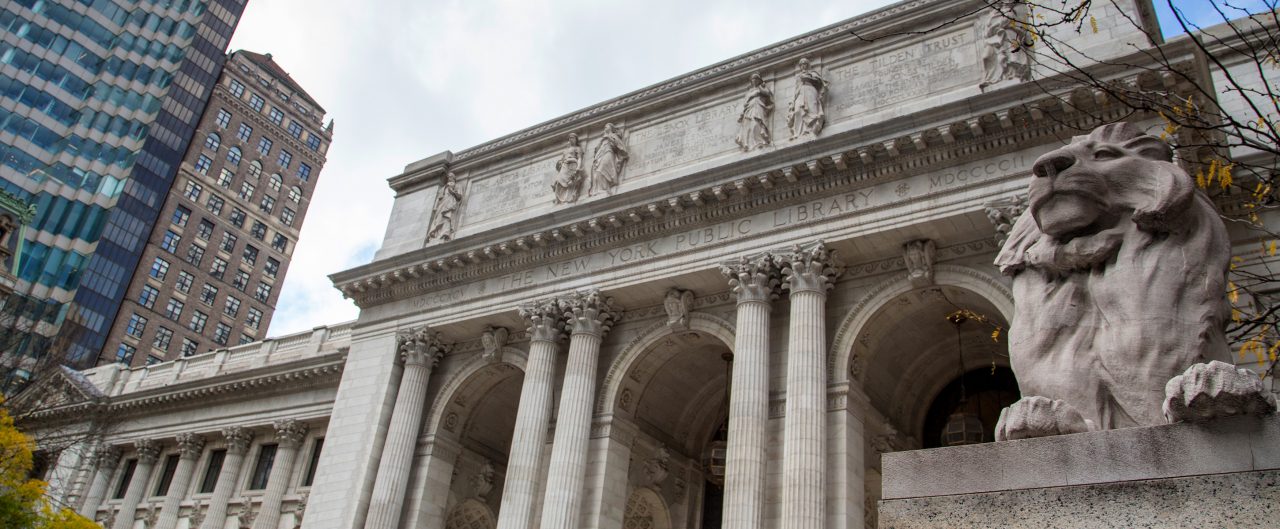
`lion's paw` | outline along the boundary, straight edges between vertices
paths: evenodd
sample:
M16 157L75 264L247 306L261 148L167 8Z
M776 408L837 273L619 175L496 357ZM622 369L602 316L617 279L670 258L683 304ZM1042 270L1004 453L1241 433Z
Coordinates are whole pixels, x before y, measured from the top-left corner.
M1073 407L1063 401L1039 396L1024 397L1001 411L995 434L996 441L1002 441L1086 432L1094 429L1092 423L1086 419Z
M1168 422L1201 422L1220 417L1252 414L1256 415L1270 413L1276 409L1276 399L1264 388L1257 374L1220 361L1192 365L1184 374L1173 377L1166 385L1163 412Z

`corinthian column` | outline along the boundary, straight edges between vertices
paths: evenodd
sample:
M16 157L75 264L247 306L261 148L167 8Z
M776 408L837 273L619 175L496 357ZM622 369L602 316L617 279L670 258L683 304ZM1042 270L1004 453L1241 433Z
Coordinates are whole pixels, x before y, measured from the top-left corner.
M779 283L778 269L771 255L766 254L755 259L741 258L740 262L720 267L737 298L737 316L729 409L724 510L724 528L729 529L756 529L763 526L765 492L768 413L768 381L770 302L776 296Z
M583 497L598 356L602 339L617 316L609 298L602 297L597 290L562 297L558 302L572 330L564 382L562 386L541 522L541 528L577 529Z
M529 323L530 349L522 386L497 525L497 529L526 529L534 526L535 506L539 498L540 471L543 461L547 431L551 414L557 341L562 337L563 315L557 303L553 301L534 304L520 308L519 312Z
M137 508L139 503L143 497L153 469L160 452L160 446L151 439L142 439L135 442L135 447L138 453L138 461L128 487L120 509L116 516L112 529L129 529L133 527Z
M294 461L308 429L307 425L292 419L285 419L274 422L275 435L278 446L258 515L252 529L276 529L280 520L283 497L288 487Z
M783 529L823 529L825 510L826 370L825 304L826 294L839 272L836 255L820 241L814 247L805 250L797 246L784 264L785 286L790 292L791 304L787 361L787 386L783 468L782 513Z
M395 529L399 524L416 442L421 426L427 386L431 373L443 354L444 346L440 343L438 334L425 326L402 334L397 339L400 357L405 364L394 408L378 468L368 516L365 527L371 529Z
M202 452L205 442L201 436L191 433L183 433L176 436L179 449L179 462L176 468L154 529L172 529L177 526L180 504L186 493L194 471L196 463Z
M237 485L239 474L245 455L252 440L252 433L241 427L236 426L222 429L222 434L226 441L226 452L210 502L201 529L224 529L228 504Z
M94 454L95 469L89 489L79 510L79 514L92 520L96 518L95 514L105 497L113 473L119 461L121 454L120 450L112 446L104 445L97 448Z

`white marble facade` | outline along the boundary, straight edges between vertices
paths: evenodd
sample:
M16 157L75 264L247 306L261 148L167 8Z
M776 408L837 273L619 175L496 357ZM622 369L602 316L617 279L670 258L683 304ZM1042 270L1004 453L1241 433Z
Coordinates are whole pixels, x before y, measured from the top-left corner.
M103 439L64 453L54 473L57 492L89 514L121 528L206 528L689 529L718 526L735 529L857 529L874 525L881 453L925 446L930 411L961 368L1007 368L1002 343L989 337L1013 312L1008 283L991 264L1037 158L1075 134L1063 124L1079 119L1030 82L987 76L978 19L923 37L894 37L866 43L850 33L892 33L947 19L975 1L915 0L898 4L456 153L445 152L414 163L388 181L397 196L383 244L371 263L332 275L336 287L362 307L354 323L138 369L97 368L79 382L118 418ZM1141 38L1118 17L1098 18L1106 38L1080 38L1091 54L1118 54ZM262 489L249 489L260 446L276 444L275 466ZM214 491L199 492L211 452L226 449L226 463ZM180 455L169 495L153 495L168 454ZM955 329L945 316L962 307L988 319ZM316 438L324 441L312 482L305 482ZM712 479L710 456L718 448L726 475ZM121 487L126 461L139 460L132 482ZM1121 117L1103 101L1093 111L1105 118Z

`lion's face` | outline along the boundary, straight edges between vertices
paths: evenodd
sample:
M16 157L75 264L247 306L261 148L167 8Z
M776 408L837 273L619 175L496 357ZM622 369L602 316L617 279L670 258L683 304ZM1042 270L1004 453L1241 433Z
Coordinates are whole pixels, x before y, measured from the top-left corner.
M1092 134L1087 137L1077 137L1071 144L1041 156L1033 166L1034 177L1029 187L1029 210L1042 232L1060 240L1091 234L1115 226L1125 211L1133 211L1136 206L1132 191L1146 186L1137 181L1153 173L1153 164L1170 160L1171 152L1166 143L1146 134L1117 139L1113 136Z

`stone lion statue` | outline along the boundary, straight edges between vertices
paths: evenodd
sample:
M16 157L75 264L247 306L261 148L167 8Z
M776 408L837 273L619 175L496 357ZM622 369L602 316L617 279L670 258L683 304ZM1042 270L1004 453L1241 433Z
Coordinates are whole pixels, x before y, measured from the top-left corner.
M1173 159L1169 145L1125 122L1102 126L1039 158L1034 164L1027 212L1018 219L994 264L1012 278L1016 308L1009 335L1010 360L1024 398L1002 412L996 439L1007 439L1161 424L1166 383L1195 364L1231 359L1223 327L1229 308L1224 296L1230 255L1227 232L1213 205Z

